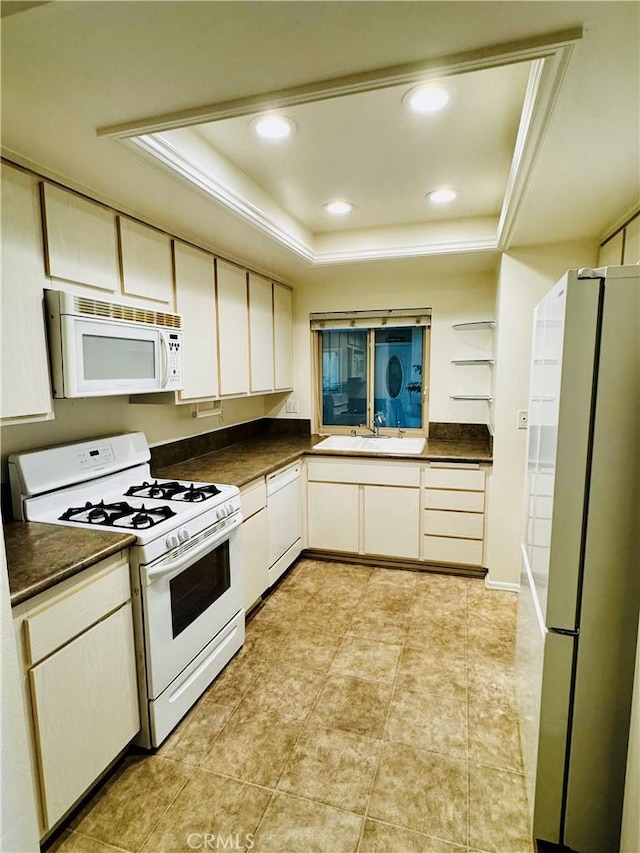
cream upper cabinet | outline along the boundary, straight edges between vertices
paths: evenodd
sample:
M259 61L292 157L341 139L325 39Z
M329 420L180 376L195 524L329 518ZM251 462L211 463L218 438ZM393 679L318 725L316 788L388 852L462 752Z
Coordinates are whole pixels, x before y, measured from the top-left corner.
M45 228L47 272L51 277L115 293L120 291L120 279L115 214L112 210L52 184L44 183L42 189Z
M293 329L292 306L292 290L282 285L274 284L273 291L274 317L274 363L275 367L274 386L276 390L293 388Z
M176 240L174 246L176 301L176 310L182 315L184 335L184 388L179 394L179 399L183 401L218 397L218 361L214 259L212 255Z
M168 235L148 226L119 215L118 222L120 240L122 275L122 290L125 295L169 304L173 304L173 276L171 250L171 240Z
M219 374L221 395L234 395L247 394L250 389L249 364L249 325L247 295L247 275L245 270L227 262L216 259L216 273L218 305Z
M2 164L1 177L1 266L2 278L1 301L1 353L2 375L0 379L0 414L5 424L53 418L43 307L43 287L47 284L43 261L43 244L38 187L36 179L28 173Z
M274 387L274 351L273 308L272 285L270 281L258 275L250 273L248 278L249 294L250 361L250 389L252 393L271 391Z

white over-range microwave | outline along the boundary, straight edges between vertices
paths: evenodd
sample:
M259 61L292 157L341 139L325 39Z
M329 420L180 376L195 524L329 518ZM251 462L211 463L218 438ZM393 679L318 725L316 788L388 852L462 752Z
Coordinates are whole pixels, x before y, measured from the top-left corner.
M183 344L182 321L180 315L105 301L57 290L45 290L45 300L54 398L69 398L118 395L179 390L183 388Z

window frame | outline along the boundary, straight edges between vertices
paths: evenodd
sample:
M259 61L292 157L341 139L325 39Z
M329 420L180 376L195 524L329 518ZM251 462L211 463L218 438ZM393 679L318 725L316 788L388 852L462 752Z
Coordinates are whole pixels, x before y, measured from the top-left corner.
M311 315L312 357L313 409L313 432L322 435L349 435L355 430L357 434L366 435L370 434L369 426L372 422L374 410L375 364L375 331L381 328L408 327L408 323L394 323L393 318L389 318L388 323L374 322L367 324L360 319L357 325L346 322L341 326L333 325L325 329L315 328L313 318L320 315ZM323 366L322 331L367 331L367 362L366 383L367 387L366 406L366 426L333 425L323 423ZM431 336L430 309L428 322L420 322L427 311L413 311L418 319L410 325L421 327L423 331L421 404L422 412L422 427L418 429L401 428L403 435L427 438L429 421L429 379ZM380 427L380 435L398 436L398 428L391 426Z

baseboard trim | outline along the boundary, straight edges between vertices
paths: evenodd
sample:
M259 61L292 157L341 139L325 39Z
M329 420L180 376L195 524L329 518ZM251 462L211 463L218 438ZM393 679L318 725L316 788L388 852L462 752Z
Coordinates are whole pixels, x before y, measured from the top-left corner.
M476 567L459 564L450 564L430 563L422 561L364 555L335 551L306 549L301 552L301 557L316 560L349 563L429 573L444 574L462 577L484 579L487 574L487 569L482 567Z
M489 589L491 589L512 592L520 592L520 584L490 580L489 575L485 576L485 586Z

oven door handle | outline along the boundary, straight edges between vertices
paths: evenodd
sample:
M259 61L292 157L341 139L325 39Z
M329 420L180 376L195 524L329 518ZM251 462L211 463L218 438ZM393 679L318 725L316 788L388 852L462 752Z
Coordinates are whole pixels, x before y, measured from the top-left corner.
M221 531L220 535L205 539L203 543L190 549L178 559L167 562L163 559L157 567L145 569L146 580L148 585L160 577L169 574L178 572L196 560L204 554L213 550L229 538L231 532L242 523L242 513L237 513Z

